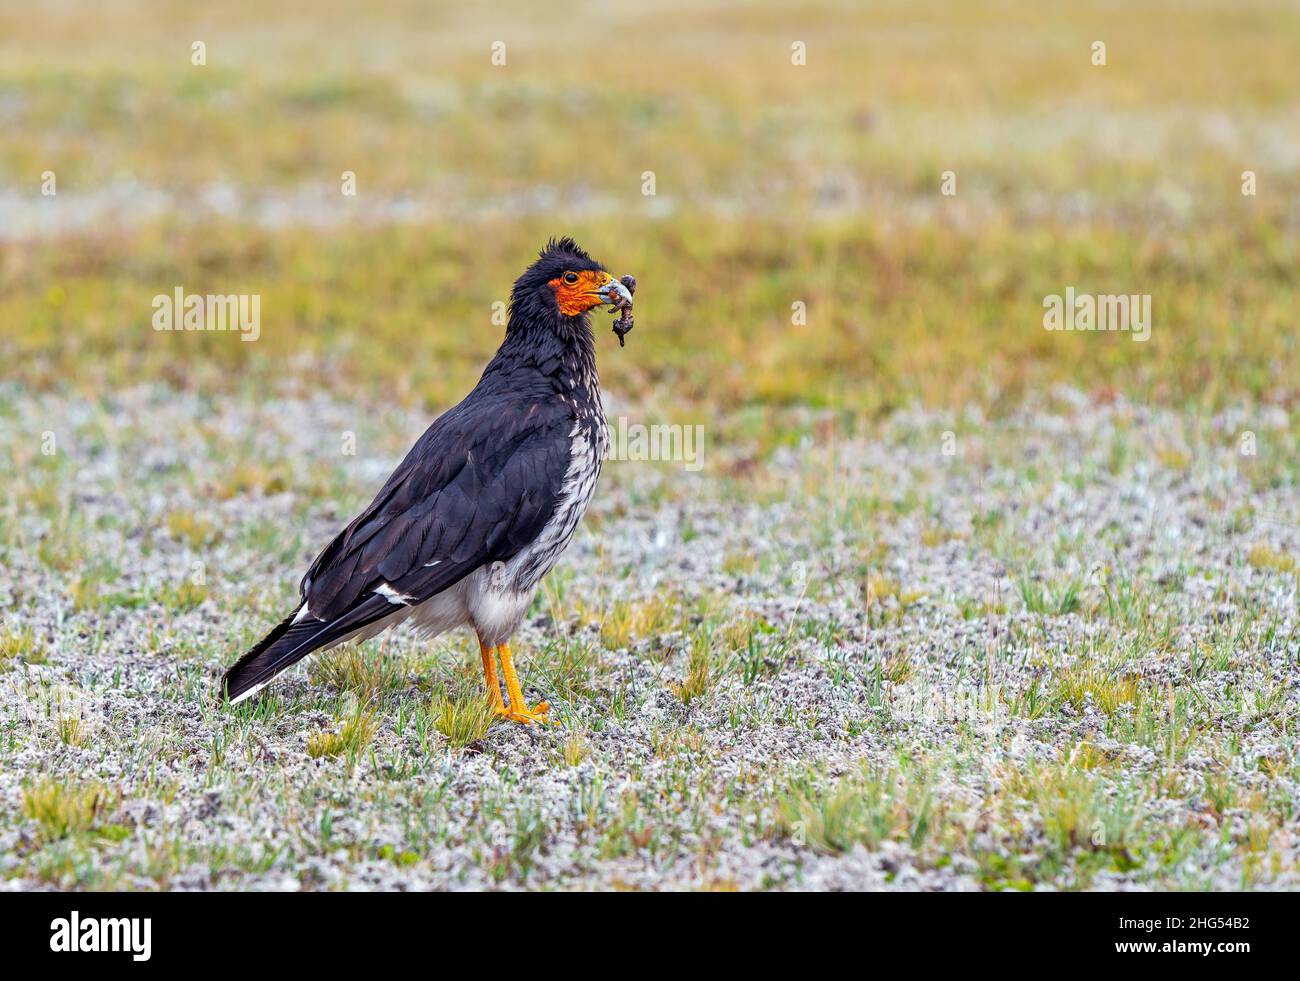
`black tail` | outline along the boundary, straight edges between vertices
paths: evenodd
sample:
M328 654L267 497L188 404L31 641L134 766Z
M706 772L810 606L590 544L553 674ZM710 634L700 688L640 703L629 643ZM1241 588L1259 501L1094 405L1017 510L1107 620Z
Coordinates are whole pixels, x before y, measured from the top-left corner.
M333 621L326 622L307 616L295 623L299 611L284 620L225 672L221 680L219 698L234 703L249 695L310 653L341 639L393 612L394 608L383 596L370 594L357 602L354 607Z

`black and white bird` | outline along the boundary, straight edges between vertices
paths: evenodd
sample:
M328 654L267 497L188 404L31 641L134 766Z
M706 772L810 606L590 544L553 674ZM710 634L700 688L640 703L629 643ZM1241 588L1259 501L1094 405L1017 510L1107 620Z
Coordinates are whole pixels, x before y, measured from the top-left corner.
M406 620L429 637L466 625L477 633L489 699L497 713L523 723L545 721L548 704L525 704L509 645L541 581L567 547L592 498L609 438L601 403L589 311L606 303L631 306L630 291L568 237L551 241L513 286L505 339L470 395L431 424L372 501L317 557L301 582L299 607L223 674L222 695L232 703L248 698L306 655L355 639L365 639ZM509 704L503 702L493 655L499 658Z

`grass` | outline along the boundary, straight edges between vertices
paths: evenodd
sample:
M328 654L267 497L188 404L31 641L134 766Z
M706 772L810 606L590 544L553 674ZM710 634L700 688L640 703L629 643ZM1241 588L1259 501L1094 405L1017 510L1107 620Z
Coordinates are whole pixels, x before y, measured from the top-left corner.
M338 731L323 731L311 734L306 741L306 751L313 759L344 756L352 763L371 742L378 728L377 713L359 704L352 712L337 719L339 726Z
M168 532L172 537L185 541L196 549L206 544L214 537L216 530L213 524L202 516L190 511L178 511L169 513L166 524Z
M629 646L638 641L652 637L678 623L680 615L680 598L670 593L660 593L641 600L616 599L599 619L601 643L612 649Z
M16 629L6 626L0 629L0 670L20 660L38 662L44 658L35 637L34 631L29 627Z
M1133 705L1141 695L1136 678L1119 676L1112 670L1095 664L1085 663L1072 665L1056 679L1055 698L1062 704L1067 704L1077 711L1082 711L1086 705L1090 705L1106 715L1112 715L1126 705Z
M808 776L792 782L781 795L775 814L778 828L801 844L823 852L842 852L858 844L874 849L885 841L907 841L914 846L924 843L934 819L932 794L929 788L930 777L917 767L908 766L902 770L866 767L827 786L819 786Z
M723 672L723 661L716 646L712 631L702 627L690 637L685 677L680 681L673 683L671 687L684 706L689 707L692 703L708 694L717 684Z
M1019 580L1019 590L1026 609L1033 613L1042 614L1050 613L1057 616L1065 616L1078 609L1080 602L1080 584L1074 579L1063 584L1053 591L1037 580L1030 574L1026 574Z
M79 784L51 779L44 779L24 787L22 795L22 813L27 819L35 822L45 842L57 841L70 835L91 830L107 802L107 790L98 783Z
M490 704L481 693L476 695L452 696L439 692L431 699L428 709L434 727L446 740L448 745L455 749L462 749L477 744L485 738L496 717Z
M405 688L407 684L407 666L401 658L390 656L385 652L375 653L352 644L315 656L310 666L311 675L314 681L354 694L364 702L374 701Z
M57 719L57 731L60 741L69 747L80 747L86 745L89 740L89 733L84 720L77 716L65 716Z
M560 761L567 767L576 767L591 756L592 750L590 743L582 733L571 733L564 741L559 756Z
M977 814L943 803L934 790L937 761L904 760L896 767L868 766L828 783L814 774L796 779L785 788L775 810L775 832L825 854L842 853L858 845L875 850L888 841L905 844L925 860L945 865L960 856L977 868L986 886L998 889L1024 889L1068 875L1075 886L1088 886L1098 874L1125 874L1142 865L1138 854L1152 854L1147 816L1128 791L1118 791L1109 778L1085 766L1032 763L1026 770L1010 770L983 803L985 814L1015 809L1016 819L1001 825L1008 830L995 837L977 833ZM1179 837L1165 840L1172 853L1158 855L1161 862L1176 863L1184 854Z
M154 13L134 4L87 36L100 17L5 19L1 83L16 96L11 125L32 135L0 150L0 174L37 194L29 176L53 167L70 202L104 191L117 173L188 200L223 186L239 200L295 200L320 214L323 228L258 224L216 212L191 220L149 218L45 240L0 243L0 320L20 327L0 337L0 354L24 387L96 390L153 380L209 393L282 385L286 357L339 393L443 407L466 389L497 340L490 309L540 242L557 231L574 232L607 260L640 276L645 310L632 348L602 357L605 382L642 402L675 406L676 422L723 421L749 406L758 424L777 407L831 406L847 426L909 403L1004 408L1060 382L1162 402L1218 407L1242 395L1271 400L1294 395L1300 355L1287 341L1297 240L1286 216L1300 185L1264 137L1287 126L1295 13L1269 9L1274 30L1256 31L1252 16L1224 19L1215 5L1148 4L1126 24L1144 54L1092 69L1086 57L1094 24L1086 16L971 3L958 12L888 3L846 13L829 5L766 9L745 32L719 33L708 11L684 12L669 36L647 38L593 81L582 67L534 57L552 39L554 24L515 12L516 61L494 72L484 53L481 24L445 23L438 30L439 89L428 74L428 40L406 31L399 5L370 7L365 32L385 57L362 73L309 4L286 4L272 27L302 40L268 66L258 52L265 13L243 8L226 19L219 60L200 70L162 43L126 63L113 55L116 32L156 32ZM158 334L148 325L159 283L263 294L268 328L250 345L221 334ZM1149 292L1158 312L1151 339L1053 334L1041 329L1042 297L1065 288ZM355 219L401 198L464 202L452 221L370 226ZM235 460L218 495L281 491L285 475ZM924 24L926 58L890 41L899 18ZM552 208L499 208L541 184L557 190ZM813 61L797 70L779 55L795 34L812 41ZM1241 195L1238 176L1248 162L1263 176L1255 198ZM1221 141L1197 134L1230 111L1235 129ZM340 171L363 174L356 199L337 193ZM402 340L422 331L426 358L407 360ZM956 197L939 195L942 169L962 175ZM66 130L89 105L104 124ZM641 173L657 172L658 195L641 196ZM368 356L342 367L338 357L365 341ZM862 377L844 373L842 351L853 350ZM807 324L790 324L794 301L807 304ZM1175 39L1160 27L1174 11L1182 24ZM709 38L714 58L698 59L699 38ZM974 55L971 38L999 39ZM635 7L610 15L637 25Z
M1248 563L1255 568L1275 571L1285 573L1294 573L1297 569L1297 562L1292 556L1275 551L1265 544L1258 544L1252 547L1247 557Z

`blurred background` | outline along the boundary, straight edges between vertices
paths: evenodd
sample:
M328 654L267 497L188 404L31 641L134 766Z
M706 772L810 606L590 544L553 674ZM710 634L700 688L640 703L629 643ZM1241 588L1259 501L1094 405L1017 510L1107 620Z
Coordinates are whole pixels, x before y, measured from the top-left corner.
M548 235L572 234L615 272L638 275L637 330L620 352L600 319L602 380L615 398L649 413L706 418L732 437L764 441L808 422L786 408L813 406L856 426L909 403L1003 409L1063 381L1084 392L1211 408L1241 397L1291 403L1300 374L1294 338L1300 185L1300 11L1294 3L1089 3L1070 6L1007 2L760 3L468 4L397 2L55 3L0 8L0 356L7 382L86 395L151 380L206 393L325 389L348 398L438 409L467 391L501 337L491 309ZM180 285L189 291L262 295L261 340L151 331L151 297ZM1041 299L1070 285L1080 292L1153 294L1152 339L1045 332ZM940 195L941 172L955 172L957 194ZM356 196L339 193L342 172L356 173ZM1258 194L1242 195L1244 170L1257 173ZM40 194L45 171L57 175L57 195ZM1093 65L1093 42L1106 43L1106 65ZM806 326L792 323L793 303L806 304ZM204 44L206 64L192 65L193 43ZM791 64L795 42L804 44L806 65Z

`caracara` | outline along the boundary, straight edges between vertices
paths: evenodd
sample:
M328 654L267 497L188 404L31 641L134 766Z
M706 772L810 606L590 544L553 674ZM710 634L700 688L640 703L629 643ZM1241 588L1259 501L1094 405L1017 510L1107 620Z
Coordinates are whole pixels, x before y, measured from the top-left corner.
M548 704L526 705L508 646L541 582L567 546L592 497L608 441L587 312L605 303L630 309L631 293L569 238L549 242L537 261L514 283L504 341L469 396L434 421L372 501L317 557L301 582L299 607L224 673L221 695L233 703L251 696L304 656L351 640L368 638L409 618L422 633L432 637L463 625L473 628L479 642L488 696L496 713L522 723L545 722ZM499 657L509 705L502 701L494 657Z

